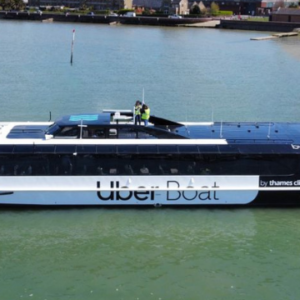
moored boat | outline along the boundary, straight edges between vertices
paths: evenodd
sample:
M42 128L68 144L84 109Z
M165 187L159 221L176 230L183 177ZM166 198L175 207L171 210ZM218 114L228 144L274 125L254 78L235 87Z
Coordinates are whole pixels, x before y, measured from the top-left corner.
M53 122L14 122L0 123L0 204L10 205L83 206L112 205L197 206L300 206L300 176L299 171L300 149L300 123L283 123L261 122L257 123L217 122L196 123L176 122L162 118L150 116L150 126L134 125L132 111L108 110L101 113L77 114L64 116Z

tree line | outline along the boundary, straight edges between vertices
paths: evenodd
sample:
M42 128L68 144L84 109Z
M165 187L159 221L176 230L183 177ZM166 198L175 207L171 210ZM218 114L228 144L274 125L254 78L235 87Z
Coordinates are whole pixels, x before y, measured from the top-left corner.
M25 4L24 4L23 0L0 0L0 6L2 9L3 10L23 10L25 8Z

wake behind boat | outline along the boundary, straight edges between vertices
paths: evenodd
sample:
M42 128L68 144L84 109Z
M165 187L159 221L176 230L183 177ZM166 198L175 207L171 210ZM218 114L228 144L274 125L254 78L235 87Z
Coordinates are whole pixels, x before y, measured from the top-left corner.
M162 118L151 116L149 126L135 125L132 121L134 116L131 111L107 110L101 113L76 114L64 116L53 122L12 122L0 123L0 204L11 205L80 206L113 205L140 205L169 206L190 205L201 206L205 205L228 206L300 206L300 175L299 171L300 149L300 123L274 123L264 122L254 123L220 122L192 123L176 122Z

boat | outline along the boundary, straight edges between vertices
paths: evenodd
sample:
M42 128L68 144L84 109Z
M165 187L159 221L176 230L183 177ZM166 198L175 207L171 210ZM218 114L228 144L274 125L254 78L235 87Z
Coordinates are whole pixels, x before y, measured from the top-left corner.
M209 207L300 206L300 123L252 122L177 122L151 115L149 126L135 125L133 121L134 115L131 110L105 110L100 113L72 114L63 116L55 121L43 122L0 122L0 204L18 206L111 206L166 206L175 207L188 206Z

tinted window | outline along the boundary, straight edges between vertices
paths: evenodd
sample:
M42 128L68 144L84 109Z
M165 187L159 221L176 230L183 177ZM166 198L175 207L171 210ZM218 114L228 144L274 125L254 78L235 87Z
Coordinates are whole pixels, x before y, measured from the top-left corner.
M96 153L96 145L78 145L77 148L77 153L88 153L86 154L92 153Z
M157 145L139 145L138 148L139 153L144 153L153 154L151 153L156 154L158 152Z
M75 149L75 145L57 145L56 147L56 151L54 152L59 153L67 153L71 154L75 152L76 152Z
M77 176L82 175L92 176L99 175L111 176L116 175L188 175L192 174L197 175L285 175L299 174L299 159L297 155L266 155L254 154L250 155L234 154L224 154L220 155L212 154L174 154L170 153L160 154L129 154L123 153L79 154L75 156L71 152L67 154L59 154L0 154L0 176L17 176L24 175L28 176L51 175L73 175ZM111 149L106 148L108 152ZM70 150L65 148L65 151Z
M15 145L14 152L15 153L32 153L33 151L33 145Z
M158 149L159 153L178 153L178 150L177 145L158 145Z
M137 146L135 145L119 145L118 148L118 153L126 153L133 154L137 153Z
M34 150L35 153L54 153L55 147L54 145L35 145Z
M197 145L178 145L179 152L182 153L197 153L199 152L198 149Z
M114 145L100 145L102 146L97 146L97 153L111 153L115 154L116 152L116 146Z
M79 134L79 127L69 126L62 128L61 131L57 132L55 135L55 137L77 137Z
M217 146L207 145L200 145L198 146L199 148L200 153L219 153L218 147Z
M0 145L0 153L12 153L13 151L14 146L12 145Z

